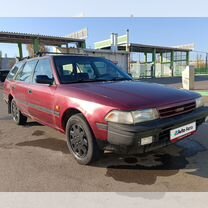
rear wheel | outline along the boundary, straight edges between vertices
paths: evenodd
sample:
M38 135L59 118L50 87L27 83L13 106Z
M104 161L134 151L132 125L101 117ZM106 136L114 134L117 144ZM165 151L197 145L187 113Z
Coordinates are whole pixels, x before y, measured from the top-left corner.
M82 114L76 114L69 118L68 123L67 121L66 129L67 143L69 150L73 155L79 164L86 165L90 163L99 159L102 153L102 152L97 145L96 141L92 132L86 120Z
M24 125L27 121L27 117L22 114L16 104L15 100L13 99L11 102L11 111L12 117L16 124L19 125Z

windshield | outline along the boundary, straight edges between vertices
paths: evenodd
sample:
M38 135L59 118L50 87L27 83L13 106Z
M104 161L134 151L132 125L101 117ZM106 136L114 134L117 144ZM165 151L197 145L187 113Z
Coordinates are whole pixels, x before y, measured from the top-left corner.
M55 55L54 60L60 79L61 83L66 84L68 83L87 82L112 81L132 80L132 78L125 72L120 69L115 65L111 62L103 58L89 57L83 56L56 56Z

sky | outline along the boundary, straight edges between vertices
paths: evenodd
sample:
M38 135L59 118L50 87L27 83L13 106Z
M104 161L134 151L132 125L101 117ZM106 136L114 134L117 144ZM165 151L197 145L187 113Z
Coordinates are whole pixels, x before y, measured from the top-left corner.
M170 1L166 0L130 0L126 1L122 0L63 0L56 1L52 0L37 0L33 1L23 0L11 0L7 1L3 0L3 6L1 10L0 16L9 17L13 16L16 17L23 17L28 16L32 17L37 16L43 17L44 16L55 17L53 16L64 17L74 17L78 16L95 17L116 17L114 16L130 17L131 15L138 16L152 17L171 16L190 16L188 17L197 16L207 16L208 0L174 0ZM29 5L29 9L25 8Z
M89 31L89 36L87 40L87 47L92 48L94 47L94 42L104 40L110 38L110 33L115 32L121 35L125 34L128 28L130 31L130 42L136 43L169 46L174 46L184 44L195 43L195 50L208 52L208 18L143 18L139 17L137 18L133 17L123 18L89 18L85 17L83 18L0 18L0 31L31 33L58 36L65 36L73 32L78 31L83 28L87 27ZM18 54L17 47L13 45L0 44L0 49L4 54L6 53L10 56L15 56Z

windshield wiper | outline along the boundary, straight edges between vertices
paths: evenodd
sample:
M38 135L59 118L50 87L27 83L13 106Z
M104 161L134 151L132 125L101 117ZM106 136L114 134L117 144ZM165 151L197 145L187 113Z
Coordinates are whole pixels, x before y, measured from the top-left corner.
M100 78L94 79L80 79L69 81L68 81L64 84L69 84L80 83L95 82L106 82L117 81L121 81L130 80L132 79L124 78L120 78L116 77L112 79L98 79Z
M115 77L110 80L111 81L123 81L127 80L130 81L132 79L121 77L123 78Z
M109 80L101 79L76 79L78 80L68 81L67 84L76 83L81 83L94 82L100 82L107 81Z

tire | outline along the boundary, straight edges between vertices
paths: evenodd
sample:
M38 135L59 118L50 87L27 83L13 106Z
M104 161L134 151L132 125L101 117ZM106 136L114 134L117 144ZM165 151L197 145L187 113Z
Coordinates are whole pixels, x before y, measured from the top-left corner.
M69 119L66 126L66 131L67 143L69 150L79 164L83 165L87 165L99 159L101 156L103 152L99 148L96 142L96 140L87 121L81 113L71 116Z
M18 108L14 99L11 101L11 111L12 117L16 124L18 125L22 125L26 124L27 121L27 117L22 114Z

